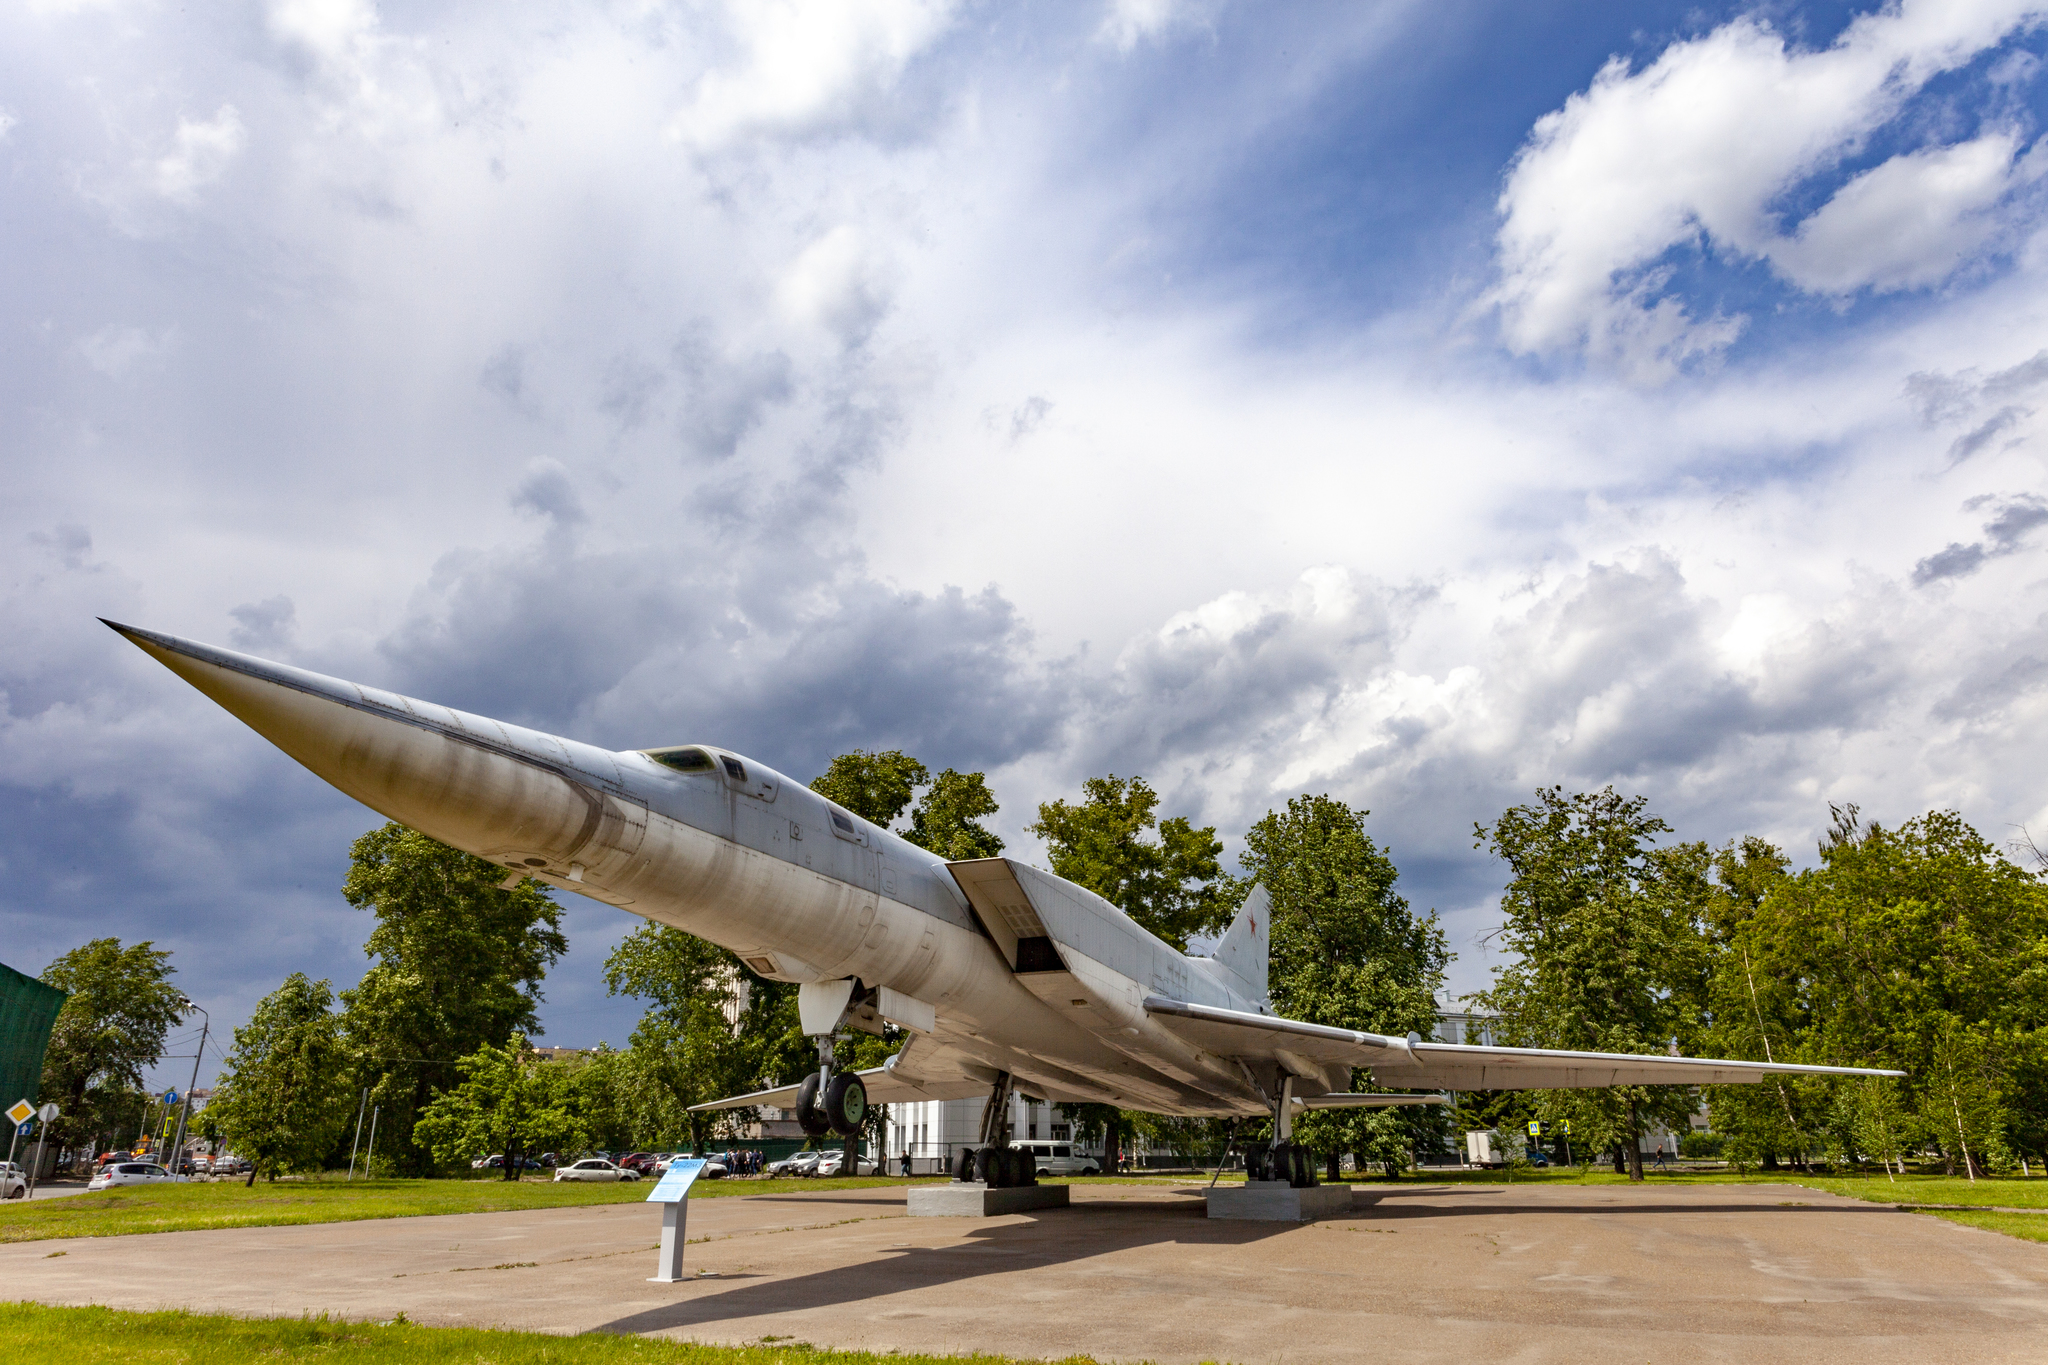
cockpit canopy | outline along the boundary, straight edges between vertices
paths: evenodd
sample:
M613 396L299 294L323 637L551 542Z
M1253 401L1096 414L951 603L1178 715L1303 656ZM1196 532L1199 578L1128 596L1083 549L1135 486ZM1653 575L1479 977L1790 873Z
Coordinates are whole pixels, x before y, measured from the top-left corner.
M679 772L694 773L716 771L717 765L712 755L704 749L694 746L673 746L662 748L648 749L640 751L654 761Z

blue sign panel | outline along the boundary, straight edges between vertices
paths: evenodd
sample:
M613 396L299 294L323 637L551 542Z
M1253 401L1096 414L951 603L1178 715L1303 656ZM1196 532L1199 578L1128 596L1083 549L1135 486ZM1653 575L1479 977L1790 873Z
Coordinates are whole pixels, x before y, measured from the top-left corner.
M675 1160L649 1194L647 1202L677 1203L684 1200L690 1187L707 1164L705 1159Z
M17 1131L18 1136L26 1137L31 1135L33 1126L33 1120L23 1122L18 1126Z
M179 1094L174 1090L167 1090L163 1096L163 1102L168 1105L174 1105L178 1103L180 1098Z

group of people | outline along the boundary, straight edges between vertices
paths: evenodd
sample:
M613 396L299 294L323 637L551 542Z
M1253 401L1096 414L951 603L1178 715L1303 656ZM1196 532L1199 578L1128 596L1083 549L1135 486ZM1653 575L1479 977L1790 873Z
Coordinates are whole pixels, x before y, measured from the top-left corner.
M761 1174L765 1166L765 1158L763 1153L757 1150L730 1150L715 1159L725 1166L727 1173L734 1176Z

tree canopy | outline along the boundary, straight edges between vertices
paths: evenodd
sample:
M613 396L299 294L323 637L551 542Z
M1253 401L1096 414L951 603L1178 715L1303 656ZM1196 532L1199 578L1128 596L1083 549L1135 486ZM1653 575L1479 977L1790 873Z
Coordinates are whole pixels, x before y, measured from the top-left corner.
M1245 884L1262 883L1271 897L1269 987L1276 1011L1308 1022L1394 1035L1432 1033L1450 953L1434 912L1418 917L1395 889L1398 873L1390 857L1364 832L1367 813L1328 796L1304 795L1263 817L1248 831L1241 860ZM1297 1125L1300 1140L1329 1151L1350 1150L1395 1172L1407 1164L1416 1145L1436 1146L1445 1119L1435 1110L1316 1112ZM1361 1071L1356 1088L1372 1089Z
M1186 817L1157 818L1158 796L1142 777L1124 779L1113 775L1085 780L1080 803L1058 800L1041 804L1029 831L1045 841L1053 872L1104 897L1153 934L1184 952L1192 936L1217 935L1227 928L1233 907L1231 889L1218 860L1223 848L1212 826L1196 829ZM1157 828L1157 839L1147 839L1144 832Z
M501 1045L482 1047L457 1061L461 1083L436 1095L420 1114L412 1138L442 1165L461 1167L478 1157L502 1153L504 1179L517 1179L520 1158L537 1156L547 1151L578 1152L588 1144L588 1131L574 1103L569 1070L538 1062L524 1036L516 1035Z
M171 982L170 953L147 940L124 948L116 937L93 940L55 959L40 976L43 981L70 993L56 1019L45 1055L39 1097L59 1103L62 1115L52 1127L52 1138L67 1145L110 1134L139 1111L145 1070L160 1061L169 1029L185 1017L184 996Z
M1000 809L981 772L964 773L948 767L933 777L924 763L898 750L871 752L857 750L834 757L825 773L811 783L812 789L853 813L889 830L907 808L913 813L908 829L897 831L907 841L950 860L996 856L1004 842L980 823ZM925 789L912 806L914 796L919 788Z
M259 1173L273 1180L281 1173L318 1168L337 1143L355 1106L348 1085L348 1058L329 982L313 982L296 972L258 1004L248 1024L236 1029L226 1074L206 1112L232 1150L252 1163L251 1183Z
M426 1169L432 1159L410 1139L418 1118L437 1090L455 1084L458 1059L540 1030L537 1014L545 972L567 948L557 905L530 879L505 889L505 869L392 822L357 839L343 891L350 905L373 912L377 920L364 949L376 962L354 988L344 993L347 1036L399 1139L396 1149L402 1169Z

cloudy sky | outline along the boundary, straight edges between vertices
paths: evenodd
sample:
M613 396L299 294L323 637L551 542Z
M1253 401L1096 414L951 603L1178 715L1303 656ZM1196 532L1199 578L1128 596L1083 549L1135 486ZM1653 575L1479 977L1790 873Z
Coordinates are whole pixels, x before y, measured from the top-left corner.
M1471 827L1548 783L1640 791L1688 839L1768 835L1808 862L1831 800L1888 820L1953 806L1996 840L2048 824L2048 608L2041 402L2048 401L2048 1L1962 0L1897 5L1402 3L1279 6L1151 0L1001 6L932 0L631 0L585 5L27 0L0 18L0 442L6 645L0 652L0 914L7 962L31 972L89 937L155 938L224 1026L294 969L353 983L368 922L338 897L349 840L375 822L94 622L98 614L216 642L620 748L709 739L808 779L835 751L881 745L991 775L1016 852L1033 806L1098 773L1139 774L1228 839L1289 794L1326 791L1368 808L1414 902L1445 914L1459 990L1484 984L1500 869L1472 849ZM622 1042L635 1011L602 995L602 957L636 920L577 901L545 1014L552 1043Z

